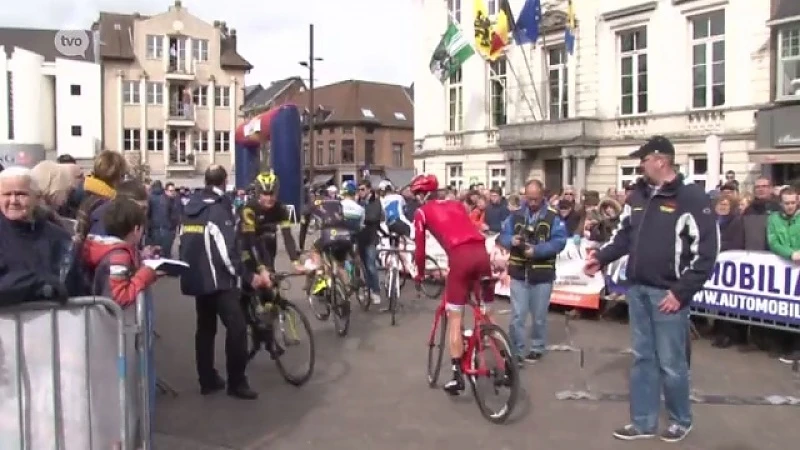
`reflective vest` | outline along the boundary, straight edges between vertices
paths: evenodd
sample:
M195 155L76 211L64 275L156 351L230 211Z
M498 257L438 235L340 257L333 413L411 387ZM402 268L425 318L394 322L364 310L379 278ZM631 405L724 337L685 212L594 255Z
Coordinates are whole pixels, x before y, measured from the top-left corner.
M556 260L555 256L544 259L534 256L530 258L524 255L525 250L524 246L511 248L508 266L508 273L511 278L517 280L524 280L533 284L547 282L552 282L555 278L555 268ZM552 226L557 216L557 212L548 207L544 213L537 212L535 221L529 223L527 213L521 210L513 213L510 218L512 222L515 235L522 236L525 243L532 246L550 240Z

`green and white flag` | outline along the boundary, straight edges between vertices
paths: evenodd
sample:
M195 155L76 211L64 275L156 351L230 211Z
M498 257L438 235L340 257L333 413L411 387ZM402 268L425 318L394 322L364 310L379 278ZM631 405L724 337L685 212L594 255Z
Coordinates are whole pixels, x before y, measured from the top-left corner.
M448 26L446 31L442 37L431 57L430 64L431 73L435 76L443 83L460 68L465 61L475 54L475 51L456 24L448 20Z

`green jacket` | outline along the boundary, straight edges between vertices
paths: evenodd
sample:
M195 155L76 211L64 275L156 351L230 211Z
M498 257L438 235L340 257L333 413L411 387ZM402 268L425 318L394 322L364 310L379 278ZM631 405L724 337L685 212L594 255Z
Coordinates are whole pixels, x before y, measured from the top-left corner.
M767 222L767 239L770 250L779 256L790 260L793 252L800 251L800 215L796 214L792 217L788 217L781 212L774 212L769 215Z

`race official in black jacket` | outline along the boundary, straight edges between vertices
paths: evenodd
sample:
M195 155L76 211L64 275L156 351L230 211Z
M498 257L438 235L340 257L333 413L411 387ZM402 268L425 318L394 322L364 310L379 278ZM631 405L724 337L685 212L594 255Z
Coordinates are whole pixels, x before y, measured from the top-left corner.
M689 306L695 293L700 291L713 270L719 248L719 229L710 198L699 185L685 183L682 176L675 169L675 148L666 137L655 136L629 156L640 160L644 176L636 184L623 209L619 224L608 243L586 261L585 273L592 276L605 265L628 254L626 274L631 286L626 294L632 337L633 364L630 375L630 422L613 432L617 439L630 440L651 437L656 434L660 409L660 395L662 389L670 422L660 434L662 440L674 443L685 438L692 428L693 418L691 409L688 361L689 329Z
M214 368L215 340L218 316L226 328L227 389L230 396L245 399L256 399L258 394L250 389L245 373L248 358L246 321L240 301L239 276L244 276L243 281L257 287L260 277L251 273L243 273L236 239L235 224L232 202L224 192L227 181L227 174L223 166L213 165L206 170L205 177L206 188L192 195L184 210L184 214L179 232L181 259L191 265L191 270L181 277L181 289L184 295L194 296L196 300L197 326L195 341L197 370L202 395L207 395L225 388L226 384Z

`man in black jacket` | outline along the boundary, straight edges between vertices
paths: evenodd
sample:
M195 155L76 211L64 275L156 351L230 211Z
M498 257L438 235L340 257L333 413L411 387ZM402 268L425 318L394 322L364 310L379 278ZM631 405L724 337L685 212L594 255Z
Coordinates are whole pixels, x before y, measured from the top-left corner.
M184 295L194 296L196 300L197 328L195 337L197 370L202 394L207 395L223 389L226 383L219 375L214 367L215 341L218 315L227 331L225 343L228 381L228 394L236 398L247 399L257 399L257 393L250 389L245 373L248 358L246 321L240 301L239 276L256 290L268 283L258 275L242 273L240 255L236 243L233 205L224 191L227 181L227 173L222 166L212 165L205 172L205 189L192 195L184 210L184 216L179 233L181 259L191 265L191 270L181 277L181 290Z
M604 266L628 254L626 274L632 285L626 295L632 335L633 365L630 376L630 423L615 431L614 436L619 439L630 440L654 437L657 429L662 387L670 423L660 436L663 441L676 442L684 439L691 429L693 421L691 409L687 345L689 325L689 306L695 293L700 291L713 270L719 247L719 231L710 199L699 185L685 183L674 167L674 147L666 137L655 136L629 156L640 160L644 175L636 184L624 207L619 224L610 241L586 262L585 272L592 277Z
M379 304L381 300L377 264L377 245L379 241L378 231L383 219L383 209L380 201L372 189L370 181L366 179L360 183L358 190L358 197L359 201L365 210L365 218L363 228L357 237L357 245L361 259L364 263L366 275L366 282L371 294L371 299L374 304Z
M71 240L67 231L44 218L34 214L37 202L36 193L37 189L32 180L29 168L13 167L0 172L0 304L12 304L35 300L66 300L67 294L61 280L61 272L69 267L68 252Z

